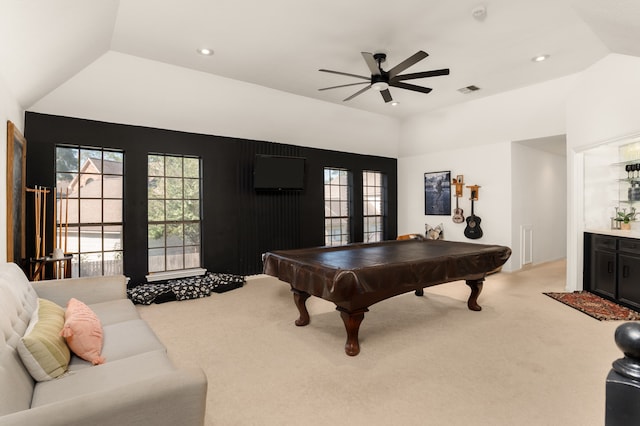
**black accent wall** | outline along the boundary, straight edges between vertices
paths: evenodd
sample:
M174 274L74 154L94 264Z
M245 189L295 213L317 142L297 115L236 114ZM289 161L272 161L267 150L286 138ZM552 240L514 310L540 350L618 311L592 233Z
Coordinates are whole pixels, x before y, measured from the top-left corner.
M270 142L182 132L27 112L25 118L25 136L27 140L27 186L55 187L55 144L66 144L119 149L125 152L124 179L124 270L134 283L142 283L147 272L147 153L160 153L199 156L202 160L202 249L203 267L212 272L224 272L247 275L262 272L261 254L267 251L324 245L324 194L323 171L325 167L344 168L353 172L353 213L352 242L363 241L362 200L362 170L380 171L386 175L388 189L386 239L395 239L397 232L397 161L393 158L363 155ZM257 191L253 189L253 162L256 154L306 157L305 189L301 191ZM27 201L27 254L34 252L32 219Z

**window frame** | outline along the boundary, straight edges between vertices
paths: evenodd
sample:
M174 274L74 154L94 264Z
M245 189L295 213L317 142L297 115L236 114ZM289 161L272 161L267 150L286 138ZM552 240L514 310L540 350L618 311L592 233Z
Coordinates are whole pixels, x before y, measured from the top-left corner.
M147 156L147 170L146 174L147 190L147 212L146 216L147 238L146 249L148 281L176 276L180 276L183 271L202 271L203 264L202 247L202 209L203 199L202 182L202 157L190 155L149 152ZM163 157L162 174L152 174L150 167L150 157ZM156 202L163 202L163 219L151 220L151 205ZM162 196L151 197L150 182L156 179L162 179ZM181 159L180 176L168 171L167 159ZM175 204L180 203L181 217L167 217L167 203ZM197 176L185 174L185 160L197 160ZM187 195L185 182L197 182L197 197ZM152 252L158 253L162 250L162 256L161 267L152 267ZM175 232L170 235L170 228L181 229L177 238L178 244L168 242L172 235L176 236ZM162 238L151 238L151 227L162 228L161 232ZM180 261L177 267L170 266L172 262L178 259L174 255L181 251ZM179 197L175 190L177 181L181 181ZM187 225L192 228L190 242L187 236ZM191 202L192 206L197 199L197 209L187 208ZM197 254L197 262L187 260L193 257L189 255ZM193 216L197 211L197 217L185 218L188 211ZM193 243L193 235L197 235L197 241ZM189 254L188 249L195 250Z
M324 240L326 246L335 246L347 244L353 241L353 173L348 169L333 167L324 167L324 173L323 177L324 187ZM337 173L338 182L334 184L335 178L327 178L333 173ZM340 233L327 232L334 229L338 229ZM326 226L338 222L339 227L330 226ZM326 207L329 201L331 207ZM335 210L339 214L332 214ZM327 196L327 191L329 191L329 199ZM336 198L330 198L336 195Z

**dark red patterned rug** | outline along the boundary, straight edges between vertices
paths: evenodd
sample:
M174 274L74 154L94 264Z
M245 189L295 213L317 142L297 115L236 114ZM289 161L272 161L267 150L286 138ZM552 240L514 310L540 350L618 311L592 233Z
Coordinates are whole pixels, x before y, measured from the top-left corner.
M561 293L545 292L544 294L586 314L601 321L614 320L622 320L627 321L640 320L640 313L628 308L600 297L592 293L584 291L577 291L570 293Z

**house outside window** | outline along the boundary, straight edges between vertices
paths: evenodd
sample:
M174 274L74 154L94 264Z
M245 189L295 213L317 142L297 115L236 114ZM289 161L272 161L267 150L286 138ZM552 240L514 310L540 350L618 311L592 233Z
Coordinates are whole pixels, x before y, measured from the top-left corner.
M363 189L363 232L364 242L377 242L384 240L385 231L384 227L386 212L386 176L380 172L372 171L363 171L362 175Z
M123 175L124 155L122 151L88 147L57 145L56 150L56 204L56 213L57 239L54 246L73 256L72 261L72 277L123 274Z
M335 246L347 244L351 241L351 203L352 181L351 172L344 169L324 168L324 190L325 212L325 245L330 246Z
M150 274L201 268L201 189L200 158L158 154L148 154L148 269Z

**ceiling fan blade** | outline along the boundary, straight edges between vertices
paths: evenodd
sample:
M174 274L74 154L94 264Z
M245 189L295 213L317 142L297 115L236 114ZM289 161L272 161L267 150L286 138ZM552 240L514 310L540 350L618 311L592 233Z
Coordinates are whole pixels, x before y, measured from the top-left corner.
M409 74L397 75L393 78L394 81L398 81L414 79L433 77L437 76L450 75L450 69L438 69L440 70L435 70L423 72L413 73Z
M423 51L419 51L403 61L388 71L390 78L393 78L406 69L420 61L429 55Z
M383 98L386 103L390 102L393 100L391 95L388 89L387 89L380 91L380 92Z
M319 69L319 71L324 72L330 73L347 76L359 78L367 80L369 80L372 78L364 76L363 76L347 73L336 71L324 69Z
M433 90L432 89L427 87L423 87L415 85L397 81L394 81L389 83L390 86L401 88L403 89L415 91L423 93L429 93Z
M362 55L372 75L380 75L381 73L377 62L374 58L372 53L366 52L361 52Z
M371 88L370 84L369 86L366 87L362 89L350 96L344 99L343 101L348 101L363 93Z
M332 89L345 87L352 86L356 85L369 84L369 82L359 82L355 83L347 84L335 86L323 88L317 89L320 91L322 91Z

